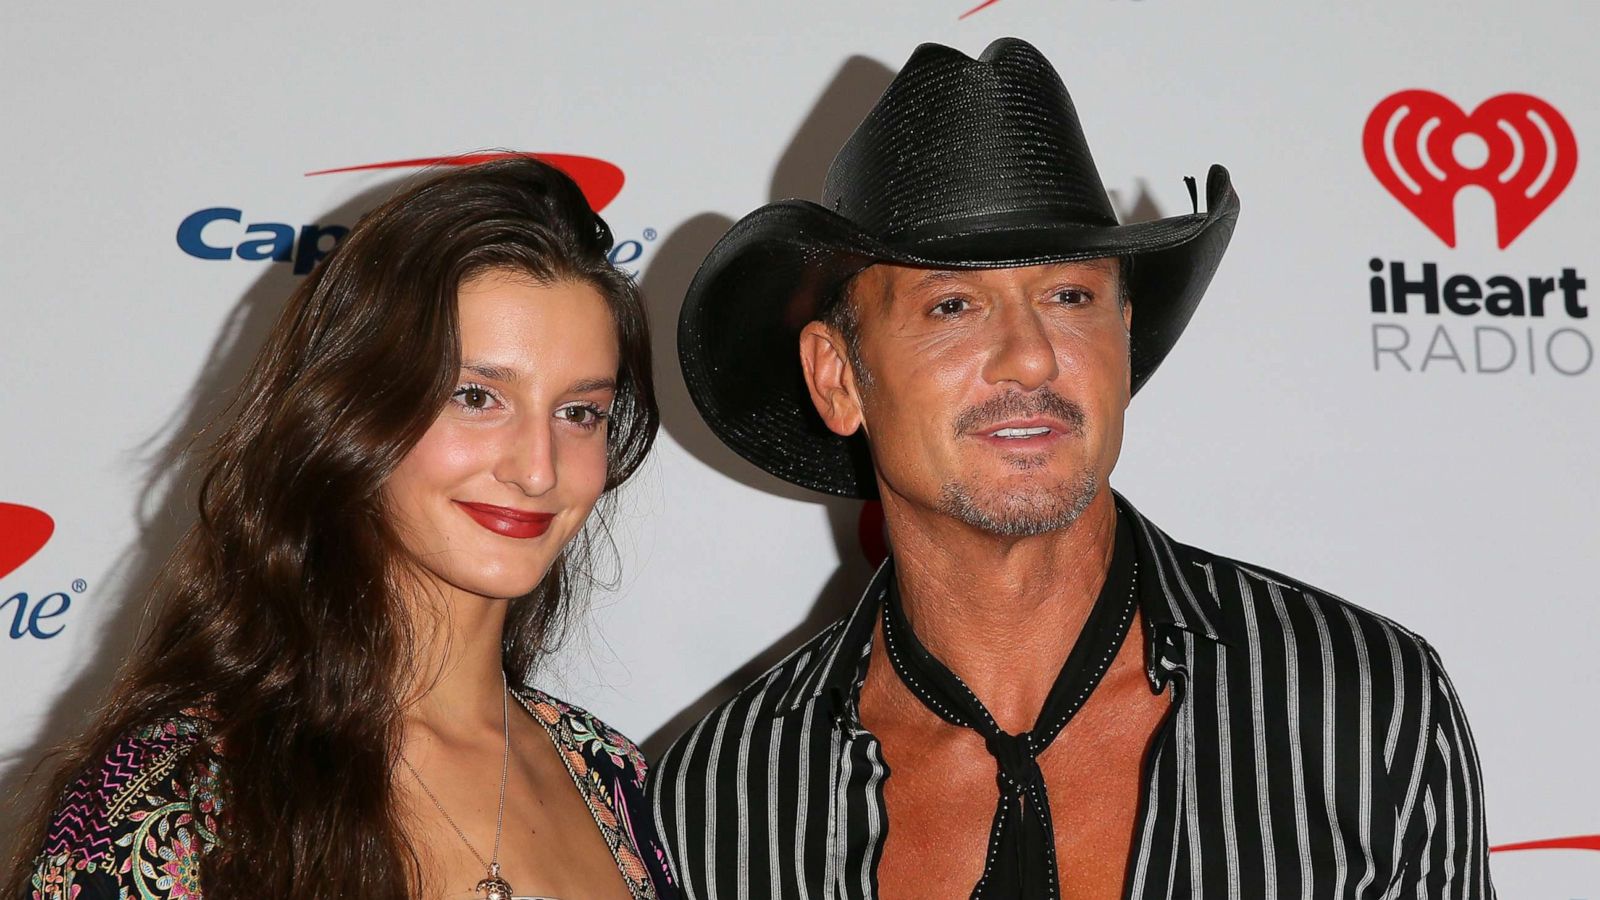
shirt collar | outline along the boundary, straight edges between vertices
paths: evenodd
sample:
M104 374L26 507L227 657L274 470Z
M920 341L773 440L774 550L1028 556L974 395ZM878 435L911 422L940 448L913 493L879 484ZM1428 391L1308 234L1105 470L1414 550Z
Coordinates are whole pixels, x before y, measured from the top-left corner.
M1119 512L1128 517L1135 533L1139 567L1139 598L1148 640L1146 648L1146 673L1153 690L1161 691L1173 670L1187 667L1187 656L1175 639L1174 632L1182 632L1222 645L1231 645L1215 589L1211 587L1209 561L1199 550L1176 542L1146 519L1121 494L1116 494Z
M869 582L855 608L842 623L836 623L828 637L819 643L812 654L796 671L790 686L775 710L779 715L798 710L831 689L853 694L861 659L871 643L877 619L892 572L893 563L891 556L883 562Z
M1153 689L1160 690L1173 670L1185 666L1186 658L1172 637L1175 630L1224 645L1232 643L1223 630L1224 622L1214 589L1207 583L1209 567L1197 550L1177 543L1143 517L1124 497L1115 493L1119 512L1129 517L1138 555L1139 603L1149 640L1146 650L1147 673ZM832 629L797 670L775 713L781 715L793 712L831 691L848 698L855 695L862 672L861 659L869 647L893 568L892 556L879 567L850 615Z

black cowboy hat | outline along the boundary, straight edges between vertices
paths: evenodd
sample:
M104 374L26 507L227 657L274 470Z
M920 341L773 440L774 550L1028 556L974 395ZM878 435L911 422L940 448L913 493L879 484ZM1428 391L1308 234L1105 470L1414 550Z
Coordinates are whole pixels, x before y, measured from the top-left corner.
M851 277L878 261L930 268L1006 268L1101 257L1133 257L1130 290L1134 303L1131 343L1132 386L1137 391L1167 355L1191 317L1229 242L1240 206L1225 169L1213 165L1206 181L1206 211L1127 226L1118 224L1081 130L1074 106L1057 73L1033 46L1015 38L992 43L976 61L945 45L920 46L832 161L820 204L791 198L762 206L733 225L707 256L689 288L679 319L679 354L688 390L705 421L724 443L766 472L810 489L847 497L874 498L877 487L863 438L837 436L822 424L804 384L798 353L798 332L821 314Z

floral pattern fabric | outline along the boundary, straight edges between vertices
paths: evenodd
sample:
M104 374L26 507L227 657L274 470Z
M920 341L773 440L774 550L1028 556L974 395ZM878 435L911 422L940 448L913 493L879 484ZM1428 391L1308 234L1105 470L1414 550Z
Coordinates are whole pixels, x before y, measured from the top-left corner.
M642 754L632 742L584 710L527 687L513 693L550 736L602 834L634 899L666 900L679 897L662 843L657 835L644 789L648 769Z
M146 728L120 741L96 770L85 772L64 794L34 867L31 900L96 900L100 898L174 900L200 897L199 866L201 856L217 846L217 822L223 811L217 795L214 771L191 787L179 773L180 766L207 729L205 720L197 712Z
M87 771L68 788L56 810L43 847L35 859L29 900L187 900L201 897L200 860L219 845L219 819L225 826L226 812L219 797L215 769L192 785L183 775L183 763L209 730L205 715L193 710L181 717L146 728L120 741L98 767ZM648 768L634 743L584 710L528 687L513 691L521 705L544 727L591 813L634 900L675 900L679 895L650 816L643 788Z

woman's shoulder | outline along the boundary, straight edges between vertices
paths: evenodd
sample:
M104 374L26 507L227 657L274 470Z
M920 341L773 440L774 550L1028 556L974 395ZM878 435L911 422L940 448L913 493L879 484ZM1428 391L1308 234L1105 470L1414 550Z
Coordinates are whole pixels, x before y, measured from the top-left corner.
M633 741L587 710L530 686L524 686L513 690L531 714L563 742L598 763L608 763L642 786L647 772L647 764L642 753Z
M680 895L671 873L664 848L656 833L645 794L647 770L645 758L633 741L585 709L529 686L513 690L521 703L546 728L590 808L633 893L637 897L675 898Z
M103 756L88 761L60 796L48 823L44 842L34 862L33 898L184 897L197 890L198 859L216 845L216 819L220 812L214 766L207 766L196 779L192 770L193 754L211 732L209 714L200 710L186 710L180 714L149 723L119 736Z

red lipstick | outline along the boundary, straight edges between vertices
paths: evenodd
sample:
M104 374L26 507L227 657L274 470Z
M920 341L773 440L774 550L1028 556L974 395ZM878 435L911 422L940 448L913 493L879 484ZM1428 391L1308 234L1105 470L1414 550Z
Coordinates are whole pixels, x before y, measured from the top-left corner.
M546 532L555 515L547 513L540 513L486 504L454 501L469 516L484 528L502 536L519 539L537 538Z

